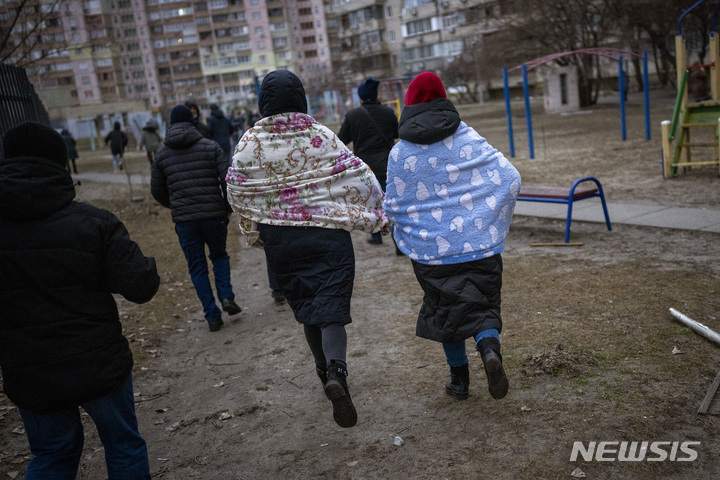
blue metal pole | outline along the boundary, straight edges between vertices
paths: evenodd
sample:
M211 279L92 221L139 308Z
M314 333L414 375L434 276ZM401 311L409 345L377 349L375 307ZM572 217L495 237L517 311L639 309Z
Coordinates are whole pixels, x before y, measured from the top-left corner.
M648 72L648 63L647 52L643 52L643 82L644 104L645 122L646 140L651 140L650 117L649 89Z
M619 78L618 77L619 84L620 102L621 130L622 140L626 140L627 137L626 132L625 104L625 83L623 65L623 58L621 55L619 58L619 68L618 72Z
M530 104L529 95L529 91L527 75L527 66L522 64L523 91L524 93L526 118L528 134L530 159L534 159L534 148L533 137L532 124Z
M508 73L507 68L503 68L502 71L504 86L504 93L506 108L506 115L508 126L509 143L510 149L510 153L511 159L515 157L514 141L512 121L511 112L510 99L510 95L508 79Z

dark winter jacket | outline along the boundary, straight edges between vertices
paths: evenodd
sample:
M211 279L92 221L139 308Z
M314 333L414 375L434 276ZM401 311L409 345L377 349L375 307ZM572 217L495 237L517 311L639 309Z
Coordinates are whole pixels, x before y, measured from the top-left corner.
M123 224L109 211L73 201L75 194L72 178L66 168L53 161L32 157L16 157L0 161L0 318L0 356L5 392L14 403L25 409L42 413L73 407L116 390L127 377L133 366L131 351L123 334L113 293L120 294L132 302L143 303L149 301L158 290L159 280L154 259L145 257L136 243L131 240Z
M503 265L501 255L497 254L491 257L473 261L453 264L429 265L411 261L417 279L424 292L423 303L417 320L416 335L425 338L445 343L462 341L482 331L493 328L502 331L501 312L501 294Z
M208 129L199 112L200 112L199 106L193 101L187 101L184 105L192 110L193 108L199 113L193 117L193 125L196 127L203 137L208 138L212 138Z
M399 138L416 144L427 145L437 142L455 133L461 122L460 116L451 101L445 98L439 98L431 101L408 106L403 109L399 123Z
M213 108L210 115L207 120L207 126L210 138L216 141L226 153L229 157L231 149L230 137L234 131L231 121L225 116L221 109L217 108Z
M66 128L61 131L61 135L66 144L68 152L68 159L73 160L78 158L78 154L76 146L76 141Z
M226 199L226 184L225 179L229 165L229 159L217 142L203 137L191 123L181 122L169 126L163 145L156 152L155 161L152 166L151 193L158 202L171 210L172 219L176 223L212 218L225 217L231 210Z
M346 144L353 143L353 152L367 164L368 164L375 175L380 181L384 181L386 177L388 155L394 144L394 139L398 138L398 120L392 109L384 106L378 101L365 101L361 107L348 111L337 137Z
M147 152L156 152L162 142L162 138L158 132L158 128L154 121L149 120L143 128L143 132L141 136L140 147L145 147Z
M122 130L119 122L115 122L113 130L106 135L105 140L105 145L110 144L111 152L114 156L118 154L122 155L126 146L128 142L128 138Z
M346 230L315 227L282 226L263 224L257 224L269 266L284 293L297 321L303 324L322 326L334 323L344 325L351 322L350 307L355 274L355 263L353 246L350 233Z

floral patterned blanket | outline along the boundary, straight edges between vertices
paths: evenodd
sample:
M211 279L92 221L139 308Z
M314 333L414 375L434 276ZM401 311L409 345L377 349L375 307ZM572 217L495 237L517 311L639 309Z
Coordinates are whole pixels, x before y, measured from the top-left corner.
M388 219L382 207L384 195L376 178L368 166L353 154L330 129L316 122L311 116L300 113L284 113L263 118L245 132L237 145L226 177L228 200L234 211L240 214L240 231L247 236L248 245L261 246L255 223L297 226L311 226L335 229L360 230L370 233L380 231L389 232Z

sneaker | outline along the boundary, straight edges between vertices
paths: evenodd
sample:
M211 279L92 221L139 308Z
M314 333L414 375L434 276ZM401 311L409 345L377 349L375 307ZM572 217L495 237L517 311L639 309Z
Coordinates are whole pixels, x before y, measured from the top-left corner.
M240 307L236 303L233 299L224 299L221 301L222 309L230 315L236 315L242 311Z
M287 300L286 299L282 291L280 290L272 290L271 295L275 302L279 304L283 303Z
M222 319L217 320L219 321L209 322L208 323L209 331L213 332L217 331L221 329L224 323Z
M340 427L347 428L355 426L357 422L357 414L349 393L346 380L347 371L345 367L332 360L328 369L328 379L325 385L325 392L327 396L333 404L333 418Z
M382 240L382 238L376 238L372 236L370 236L367 240L368 243L378 245L383 243Z

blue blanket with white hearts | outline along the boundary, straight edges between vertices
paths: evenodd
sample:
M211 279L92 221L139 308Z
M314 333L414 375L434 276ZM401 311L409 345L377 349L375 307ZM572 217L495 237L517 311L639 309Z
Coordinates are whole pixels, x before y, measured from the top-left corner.
M393 225L393 234L399 249L413 260L425 264L449 264L467 262L502 253L521 184L520 175L513 165L472 128L462 121L455 133L441 141L428 145L421 145L402 140L395 145L389 156L386 193L384 207Z

